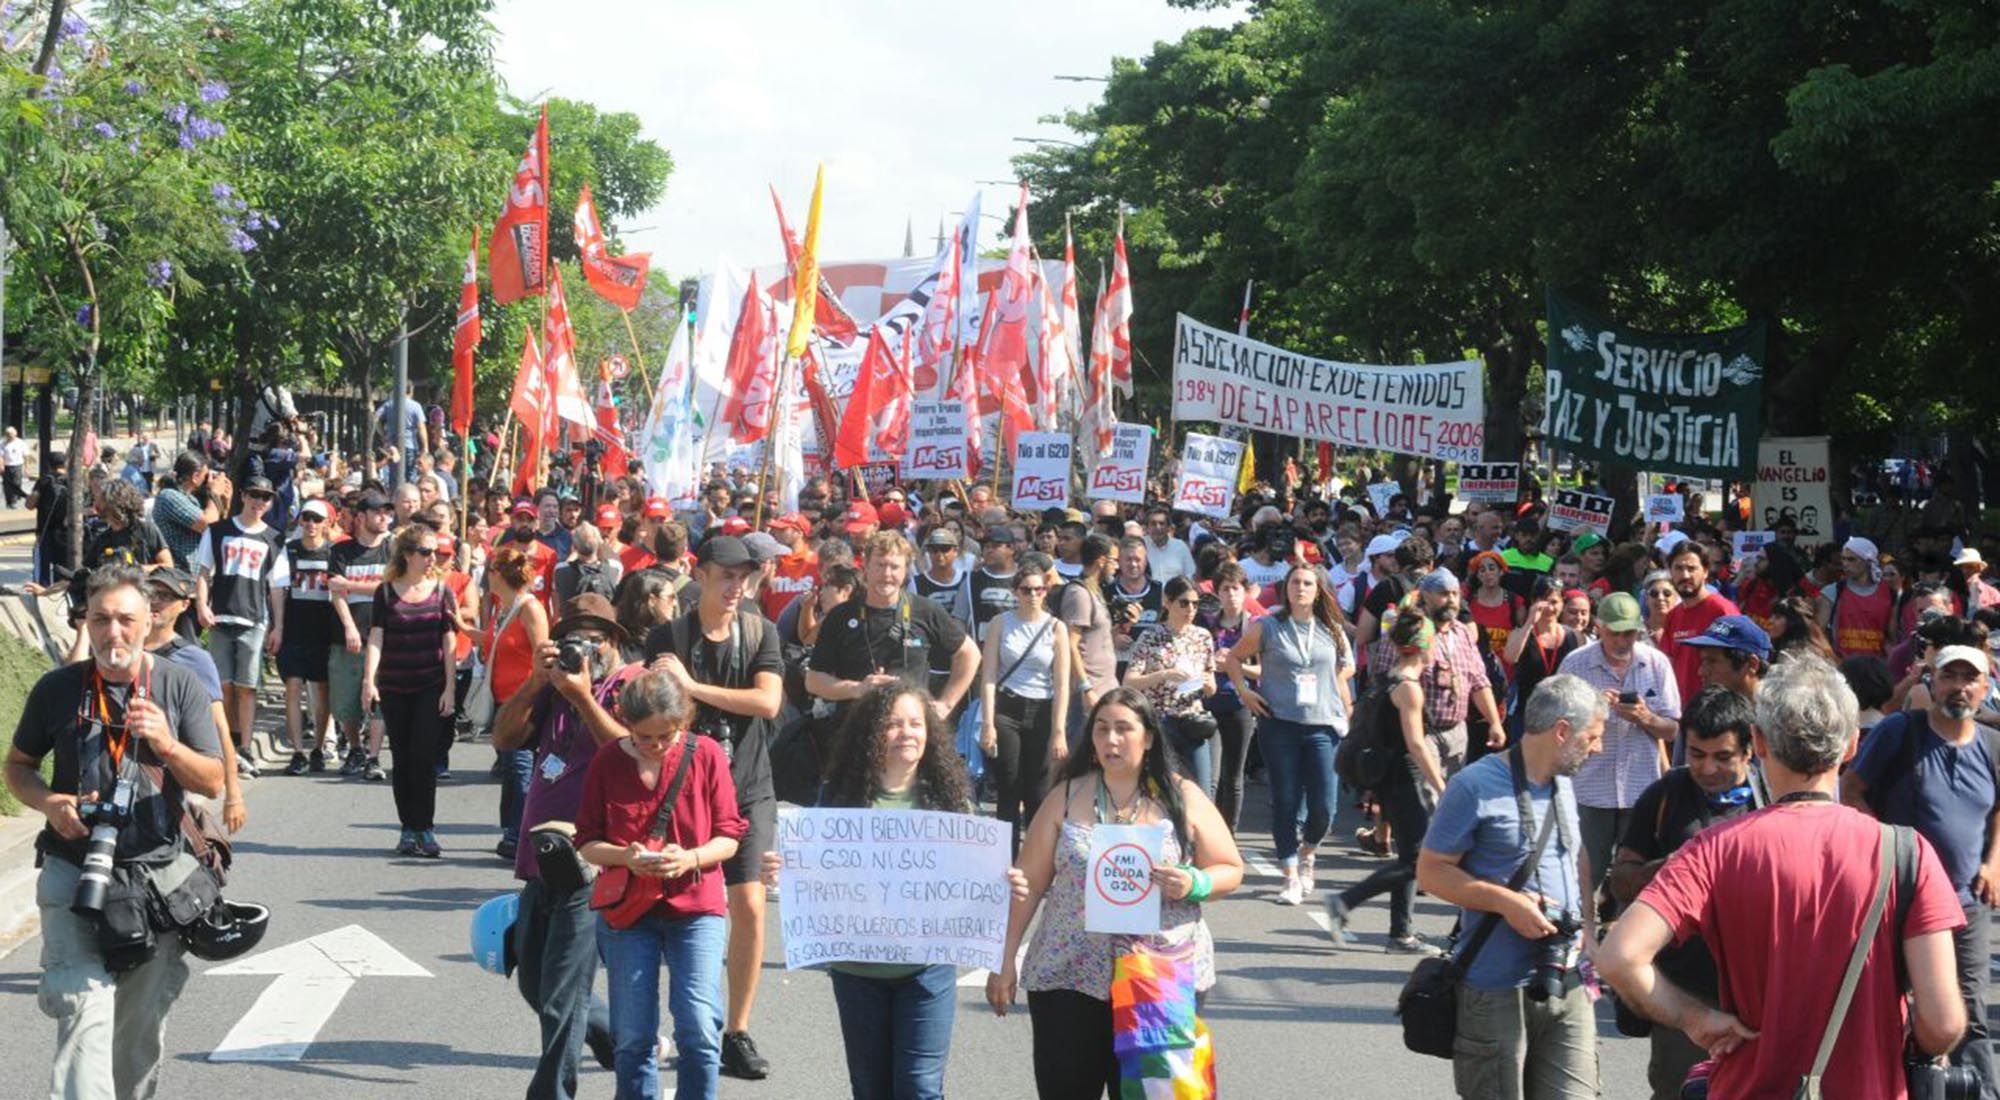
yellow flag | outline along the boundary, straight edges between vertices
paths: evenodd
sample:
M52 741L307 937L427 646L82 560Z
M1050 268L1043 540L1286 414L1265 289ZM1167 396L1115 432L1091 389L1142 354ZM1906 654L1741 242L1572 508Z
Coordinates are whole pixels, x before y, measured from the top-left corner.
M817 260L817 243L820 222L824 169L821 164L817 170L803 243L794 271L793 314L786 347L786 358L797 358L805 352L814 325L817 303L819 272Z
M1237 491L1239 495L1248 493L1255 484L1256 478L1254 448L1254 437L1247 437L1244 442L1244 447L1239 476Z

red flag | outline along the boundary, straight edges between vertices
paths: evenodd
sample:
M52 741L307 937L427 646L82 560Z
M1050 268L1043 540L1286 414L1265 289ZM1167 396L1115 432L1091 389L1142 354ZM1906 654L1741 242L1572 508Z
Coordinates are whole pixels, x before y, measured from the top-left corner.
M824 450L827 441L834 438L838 422L831 396L824 383L823 369L816 350L809 346L799 360L801 383L814 420L817 435Z
M475 227L471 248L465 264L461 300L454 330L452 362L454 373L454 382L450 412L453 429L462 439L466 437L473 416L474 394L474 355L483 335L479 307L477 269L478 232Z
M609 363L600 362L598 382L595 393L596 428L594 439L604 447L599 463L602 473L611 478L623 477L629 471L629 459L610 376Z
M524 333L524 342L514 385L508 405L524 429L535 436L544 434L553 421L553 404L547 383L546 369L532 330L528 328Z
M904 358L900 362L891 350L880 326L870 328L868 344L833 447L836 467L851 468L868 463L871 442L892 458L901 458L909 411L909 383L907 371L908 329L904 329Z
M547 110L544 106L533 138L519 163L501 215L489 243L492 292L496 304L505 305L527 296L543 294L547 256L548 212L548 143Z
M857 323L841 304L836 293L822 272L817 275L818 292L814 304L814 326L820 334L841 344L850 344L860 336ZM803 251L801 242L791 229L774 186L768 185L784 243L788 272L796 273L798 263Z
M1114 244L1113 262L1109 287L1098 303L1099 313L1106 315L1108 367L1111 384L1121 396L1130 399L1133 390L1132 355L1129 326L1133 310L1132 290L1121 219Z
M740 445L755 442L768 435L775 395L777 367L776 322L772 303L759 287L753 272L741 306L725 365L725 376L728 390L719 419L729 438Z
M1095 448L1094 455L1100 457L1109 453L1116 422L1112 399L1114 388L1111 377L1110 328L1109 295L1104 284L1104 273L1101 265L1097 307L1095 311L1087 376L1086 408L1084 417Z
M552 268L549 306L544 322L543 349L549 391L552 397L548 436L552 439L557 420L565 421L584 432L595 431L596 417L582 388L575 361L576 347L575 333L558 269Z
M988 391L1000 399L997 404L1004 411L1020 398L1021 372L1029 367L1028 316L1032 290L1031 262L1027 220L1028 190L1026 183L1021 184L1007 265L996 292L989 296L980 344L980 362Z
M590 188L587 184L581 190L574 218L574 231L586 280L594 291L621 310L630 311L638 306L650 266L649 254L609 255Z
M960 274L959 237L953 235L947 261L940 270L921 318L913 365L912 383L915 390L930 394L942 386L951 367L959 324Z

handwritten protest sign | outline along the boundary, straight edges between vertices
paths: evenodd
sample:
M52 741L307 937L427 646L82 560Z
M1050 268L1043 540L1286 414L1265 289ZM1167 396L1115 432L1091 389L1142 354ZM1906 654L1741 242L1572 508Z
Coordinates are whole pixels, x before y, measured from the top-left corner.
M1121 422L1114 427L1110 451L1098 461L1091 474L1088 496L1095 500L1109 500L1130 503L1143 503L1145 499L1146 481L1154 430L1149 425Z
M1548 526L1554 531L1590 531L1602 537L1608 536L1614 501L1612 497L1585 493L1574 489L1556 489L1548 517Z
M1378 517L1386 514L1389 510L1393 498L1401 492L1400 485L1392 480L1367 484L1366 489L1370 503Z
M1673 524L1682 522L1685 517L1685 499L1677 493L1650 494L1646 499L1645 506L1646 522Z
M1172 507L1177 510L1208 515L1219 518L1229 515L1233 504L1244 447L1243 443L1197 433L1188 433L1182 455L1180 477Z
M1158 932L1161 926L1161 893L1150 877L1164 845L1165 823L1123 826L1099 824L1092 828L1086 875L1085 928L1087 932L1140 934Z
M1811 547L1831 540L1833 515L1830 488L1829 442L1826 436L1809 437L1767 437L1758 442L1758 477L1753 489L1753 522L1765 530L1774 527L1780 519L1791 518L1797 526L1799 544Z
M1023 512L1037 512L1051 507L1067 509L1069 502L1069 475L1073 442L1071 435L1055 432L1023 432L1016 438L1012 490L1012 507Z
M1348 446L1457 461L1479 461L1483 456L1484 364L1478 361L1414 365L1372 366L1317 359L1202 324L1182 314L1177 319L1174 362L1174 412L1181 421L1206 421Z
M1519 498L1520 463L1472 463L1459 465L1459 476L1455 497L1464 503L1499 504L1513 505Z
M780 914L788 970L838 961L1000 968L1011 893L1005 874L1010 863L1011 825L979 816L923 811L842 809L797 809L780 813L778 833L783 897Z
M1732 534L1732 547L1733 557L1739 561L1753 554L1761 553L1764 547L1775 541L1775 533L1768 531L1740 531Z
M908 441L902 467L904 479L912 480L965 478L968 474L966 438L966 416L963 403L958 401L917 401L912 404Z

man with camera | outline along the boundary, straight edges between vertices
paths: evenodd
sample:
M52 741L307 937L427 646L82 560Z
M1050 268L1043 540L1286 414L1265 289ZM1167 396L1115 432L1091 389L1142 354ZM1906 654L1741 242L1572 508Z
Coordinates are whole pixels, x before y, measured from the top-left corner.
M1992 907L2000 900L2000 733L1975 722L1988 691L1990 667L1987 651L1968 645L1939 646L1931 660L1929 708L1893 713L1876 725L1841 782L1842 801L1887 823L1915 828L1937 854L1967 923L1952 937L1959 984L1968 1018L1963 1042L1951 1055L1952 1063L1972 1068L1982 1083L1980 1095L1988 1100L2000 1096L1985 1009L1990 973Z
M513 939L520 992L539 1017L542 1049L526 1095L532 1100L568 1100L575 1096L579 1054L587 1041L601 1064L609 1065L611 1041L607 1006L592 993L597 960L595 916L589 908L591 875L575 854L572 829L582 795L584 775L598 750L626 734L616 711L619 688L645 668L623 663L620 650L626 636L608 599L586 592L569 603L538 653L528 680L499 710L493 723L492 742L497 751L533 750L532 778L522 812L522 835L530 839L514 853L515 876L523 882Z
M1424 838L1416 867L1419 888L1461 909L1461 945L1453 961L1457 987L1453 1073L1457 1094L1471 1100L1579 1100L1599 1095L1595 1018L1582 979L1581 954L1594 932L1587 859L1581 847L1571 778L1600 745L1608 706L1600 693L1575 675L1558 674L1542 680L1525 706L1523 737L1511 751L1481 757L1450 779Z
M764 954L765 890L758 871L763 855L775 842L776 799L769 749L775 719L783 704L783 668L778 631L745 598L762 569L743 540L732 535L708 537L698 549L696 579L701 593L695 610L654 628L645 642L646 663L668 674L696 707L690 730L715 739L730 760L739 813L750 824L735 856L723 865L729 913L729 936L725 962L729 1000L722 1043L722 1073L754 1081L769 1076L769 1065L747 1031Z
M1756 715L1750 699L1713 683L1692 700L1682 721L1686 765L1673 769L1641 793L1633 811L1631 825L1621 841L1608 876L1609 889L1622 908L1631 904L1673 853L1698 834L1770 803L1761 775L1752 766L1752 741ZM1647 1034L1651 1045L1648 1074L1653 1100L1678 1100L1690 1069L1708 1054L1678 1029L1631 1018L1621 1003L1619 1027L1628 1034ZM1661 954L1659 970L1687 992L1711 1002L1719 996L1715 962L1707 945L1696 936Z
M115 566L96 570L88 585L84 626L92 659L56 668L38 680L25 704L4 769L10 793L48 820L36 843L41 870L36 889L43 942L40 1005L58 1023L50 1093L60 1097L151 1097L156 1091L166 1015L189 975L178 937L149 927L146 870L167 863L180 851L185 792L216 798L223 790L221 748L207 693L193 672L144 651L153 620L145 573L132 566ZM52 781L44 783L37 766L52 751L55 755Z
M1886 836L1878 822L1835 801L1841 764L1852 754L1859 705L1838 670L1818 657L1798 655L1776 664L1759 693L1754 746L1774 805L1691 839L1666 862L1596 951L1598 967L1622 1000L1651 1021L1682 1031L1716 1061L1705 1094L1717 1100L1794 1095L1810 1073L1841 1084L1839 1095L1886 1098L1905 1095L1905 997L1898 977L1908 980L1910 1032L1926 1056L1954 1048L1967 1022L1954 971L1951 934L1965 919L1938 856L1920 835ZM1692 995L1659 970L1658 955L1698 933L1716 955L1720 1008ZM1831 1035L1826 1034L1843 999L1845 1016ZM1894 883L1907 865L1914 889ZM1918 1067L1916 1076L1932 1075L1937 1067Z

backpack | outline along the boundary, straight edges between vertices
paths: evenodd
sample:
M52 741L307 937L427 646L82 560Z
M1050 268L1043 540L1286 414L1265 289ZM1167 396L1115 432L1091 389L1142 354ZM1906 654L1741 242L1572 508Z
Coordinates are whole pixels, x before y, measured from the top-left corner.
M610 578L605 565L600 562L571 562L566 565L575 578L575 589L571 599L589 592L599 595L608 601L615 600L616 585Z
M1886 730L1893 728L1901 741L1886 771L1867 789L1866 800L1870 809L1878 819L1883 818L1891 791L1903 783L1914 780L1923 745L1922 733L1928 729L1927 712L1919 710L1905 710L1883 720L1870 731L1870 738L1883 736ZM1977 723L1974 728L1988 755L1996 796L2000 798L2000 730Z
M1406 756L1399 711L1390 698L1393 683L1383 681L1369 688L1356 703L1347 736L1342 739L1336 751L1333 769L1343 783L1360 790L1378 790L1388 782L1400 760Z

